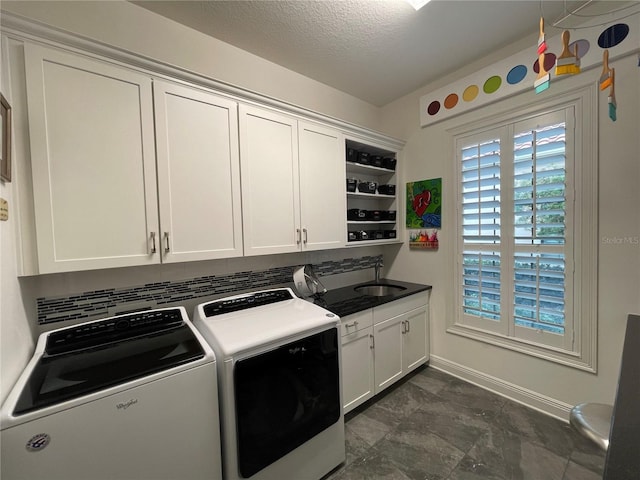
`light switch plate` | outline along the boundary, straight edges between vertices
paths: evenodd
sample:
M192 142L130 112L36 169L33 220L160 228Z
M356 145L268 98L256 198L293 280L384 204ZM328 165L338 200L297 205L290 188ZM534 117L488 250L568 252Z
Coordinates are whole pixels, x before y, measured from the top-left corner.
M8 203L6 199L0 198L0 221L7 221L8 219Z

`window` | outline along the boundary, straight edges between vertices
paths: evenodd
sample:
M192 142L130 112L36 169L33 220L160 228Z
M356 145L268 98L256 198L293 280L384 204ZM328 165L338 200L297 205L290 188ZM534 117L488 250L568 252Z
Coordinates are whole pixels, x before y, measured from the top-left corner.
M457 200L456 297L457 313L448 331L595 372L595 300L582 302L595 297L596 204L590 200L595 183L594 155L582 153L588 149L581 142L594 140L583 133L590 117L583 105L590 96L585 91L580 98L513 117L506 116L489 128L485 125L455 134Z

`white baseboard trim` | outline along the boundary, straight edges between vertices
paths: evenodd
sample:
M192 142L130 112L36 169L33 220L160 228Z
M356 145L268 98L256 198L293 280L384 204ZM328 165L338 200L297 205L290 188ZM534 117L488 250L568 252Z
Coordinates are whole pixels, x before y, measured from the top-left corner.
M429 366L456 377L533 409L554 417L564 422L568 423L569 415L570 411L573 406L552 398L492 376L437 356L431 355L429 363Z

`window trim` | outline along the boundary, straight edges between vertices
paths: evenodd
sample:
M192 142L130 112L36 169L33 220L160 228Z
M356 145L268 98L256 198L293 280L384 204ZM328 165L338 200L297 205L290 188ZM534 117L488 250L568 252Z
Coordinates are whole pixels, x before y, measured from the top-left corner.
M575 143L574 184L574 229L567 234L574 237L574 278L580 286L573 291L573 336L574 346L573 351L552 347L490 331L470 325L458 323L460 290L460 266L458 259L462 248L462 233L458 224L460 214L459 207L460 182L458 161L452 161L453 176L453 201L455 205L453 228L455 247L450 250L455 270L453 278L454 304L453 315L447 316L447 332L592 373L597 373L597 298L598 230L598 93L597 84L591 82L571 87L571 82L558 86L558 93L542 98L529 92L518 95L496 113L447 129L452 138L453 156L457 160L457 137L467 136L521 122L543 114L569 107L574 107Z

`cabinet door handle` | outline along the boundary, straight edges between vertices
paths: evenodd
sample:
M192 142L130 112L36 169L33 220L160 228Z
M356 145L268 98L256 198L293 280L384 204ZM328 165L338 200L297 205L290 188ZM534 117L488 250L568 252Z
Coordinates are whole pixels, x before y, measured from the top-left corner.
M299 245L301 242L301 231L300 229L296 229L297 241L295 242Z
M375 347L375 338L374 336L370 334L369 336L370 338L370 349L374 349Z
M358 321L355 321L351 324L345 324L345 327L347 330L352 327L357 327L358 323Z
M151 247L150 252L151 254L155 254L157 252L156 245L156 234L155 232L151 232L150 235Z
M408 319L406 322L406 331L407 333L410 332L410 322Z
M170 249L169 242L169 232L164 232L164 249L165 253L169 253Z
M306 228L303 228L303 232L304 236L303 243L306 245L308 241L308 233Z
M407 330L406 325L406 321L403 321L401 322L402 326L402 332L400 333L405 334L406 334Z

